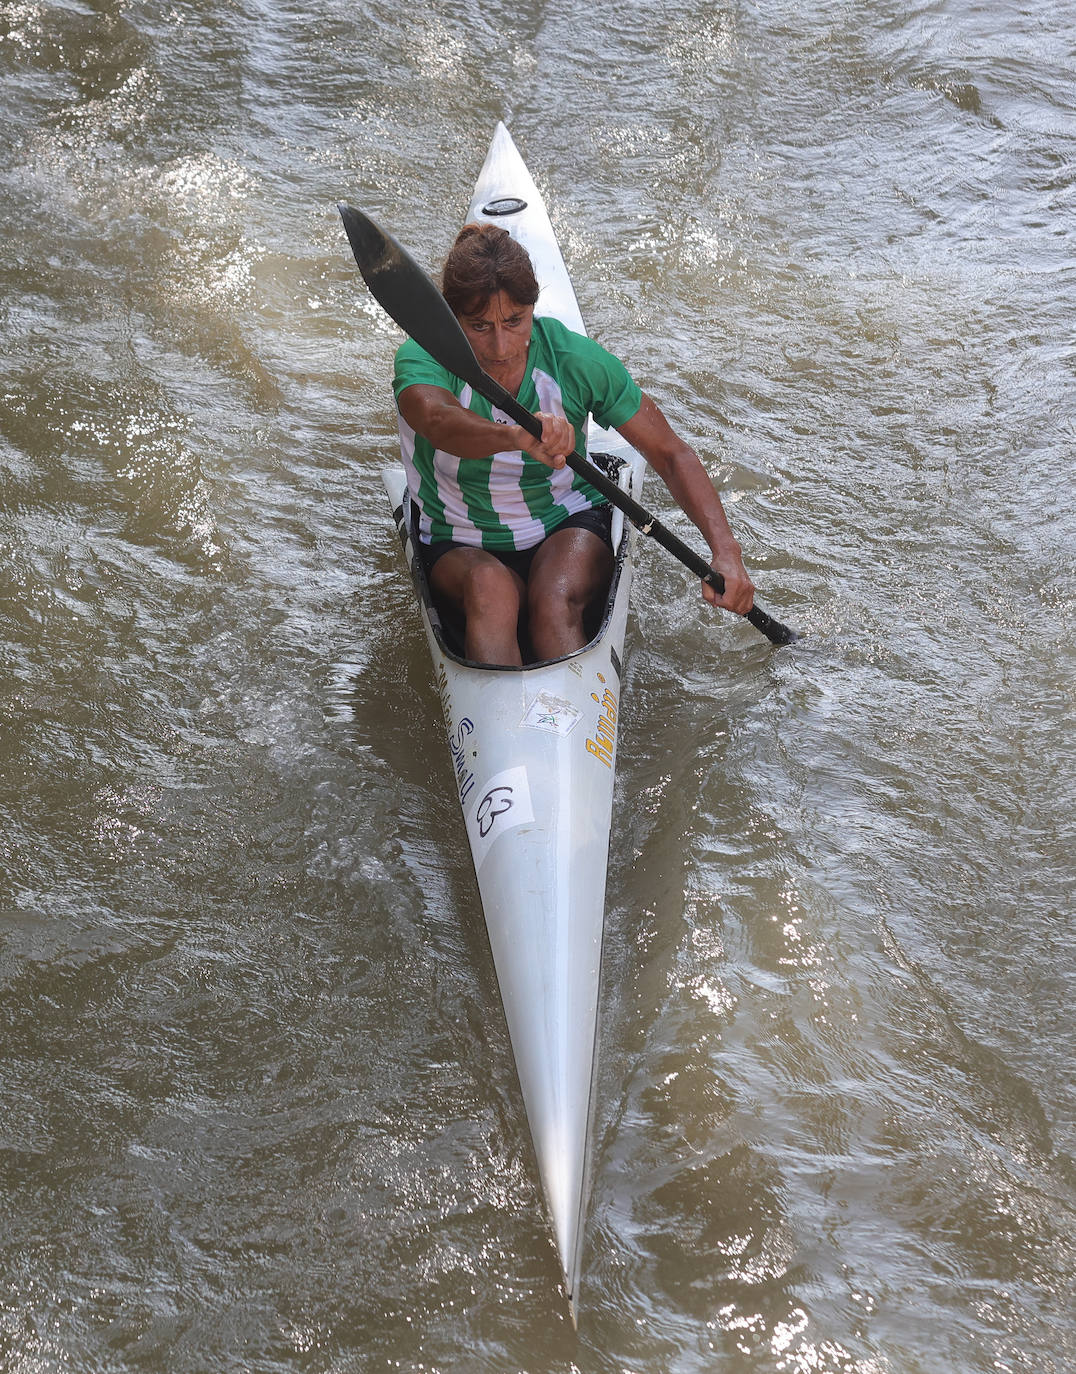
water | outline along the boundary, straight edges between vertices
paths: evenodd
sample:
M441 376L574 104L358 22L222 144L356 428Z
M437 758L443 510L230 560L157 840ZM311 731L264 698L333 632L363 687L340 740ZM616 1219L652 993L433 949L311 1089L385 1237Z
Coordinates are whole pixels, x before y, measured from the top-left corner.
M0 813L0 1367L15 1372L551 1371L757 1374L1058 1374L1075 1366L1072 720L1076 27L1065 4L678 5L231 3L1 0L4 241L0 259L0 553L3 576ZM455 802L435 693L377 474L394 449L387 376L397 336L360 286L333 206L346 197L381 218L432 266L448 247L498 118L506 119L549 201L592 333L624 357L718 476L766 606L809 636L778 652L743 624L707 618L679 565L645 551L631 628L611 876L594 1182L578 1336L564 1310Z

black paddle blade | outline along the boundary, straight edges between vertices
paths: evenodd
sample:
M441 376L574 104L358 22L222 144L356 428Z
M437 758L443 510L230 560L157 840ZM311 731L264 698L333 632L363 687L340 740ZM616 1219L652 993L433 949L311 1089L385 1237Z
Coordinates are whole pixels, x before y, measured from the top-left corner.
M747 614L746 619L777 646L793 644L801 640L801 635L795 631L775 620L758 606L754 606L751 611Z
M371 293L386 312L407 334L451 372L478 389L488 380L480 367L468 341L451 309L433 282L406 249L362 212L341 203L338 207L358 267Z

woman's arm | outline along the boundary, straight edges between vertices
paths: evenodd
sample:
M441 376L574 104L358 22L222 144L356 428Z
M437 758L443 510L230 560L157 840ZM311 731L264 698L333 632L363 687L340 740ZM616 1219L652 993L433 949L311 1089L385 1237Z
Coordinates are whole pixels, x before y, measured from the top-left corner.
M701 584L704 597L713 604L744 616L753 606L754 588L743 565L740 546L733 535L718 494L695 451L675 433L654 400L644 394L640 409L619 430L626 440L639 450L665 483L677 503L701 531L711 550L712 567L724 577L725 591L720 597L708 583Z
M566 455L573 450L575 441L573 426L563 417L541 413L537 416L542 422L542 437L539 441L521 426L488 420L464 407L450 391L433 385L415 384L405 388L397 399L400 413L409 426L441 450L464 459L484 459L497 452L521 450L554 469L564 468Z

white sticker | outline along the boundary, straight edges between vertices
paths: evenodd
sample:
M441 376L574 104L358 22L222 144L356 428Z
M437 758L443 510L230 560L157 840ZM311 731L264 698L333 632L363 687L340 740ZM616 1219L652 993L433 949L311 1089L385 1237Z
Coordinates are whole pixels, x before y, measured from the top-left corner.
M521 721L522 725L564 736L570 733L581 717L581 713L571 702L546 691L541 691L531 701Z
M476 869L480 869L495 841L506 832L534 821L534 816L526 769L522 765L503 771L490 779L481 790L475 802L466 814L466 822Z

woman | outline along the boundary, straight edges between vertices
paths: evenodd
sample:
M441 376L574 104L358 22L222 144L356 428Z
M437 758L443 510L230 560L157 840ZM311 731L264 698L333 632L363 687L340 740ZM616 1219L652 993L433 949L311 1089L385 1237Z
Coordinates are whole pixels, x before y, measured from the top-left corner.
M472 224L463 227L445 264L442 289L484 370L542 420L540 440L515 424L408 339L397 352L394 386L400 417L401 446L411 494L419 509L420 550L434 596L464 616L466 657L480 663L520 666L519 626L525 616L536 660L557 658L581 648L586 641L583 616L590 601L606 591L613 567L609 505L565 464L591 413L602 427L617 429L648 461L708 541L714 567L726 580L722 596L703 582L703 596L713 604L744 615L751 609L754 591L717 494L695 452L675 434L656 404L641 392L620 361L592 341L549 318L534 318L539 289L527 251L498 225Z

